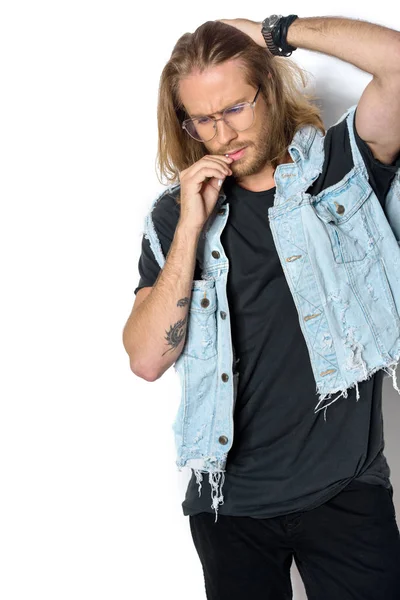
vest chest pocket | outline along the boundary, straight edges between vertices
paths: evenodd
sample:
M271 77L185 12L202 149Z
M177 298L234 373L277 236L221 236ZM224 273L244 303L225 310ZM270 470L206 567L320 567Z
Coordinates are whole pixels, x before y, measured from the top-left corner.
M340 263L350 263L364 260L367 255L374 249L378 235L372 217L368 200L373 192L367 181L360 174L356 173L341 186L333 191L326 190L317 196L314 208L320 218L325 222L330 241L335 262Z
M215 285L215 281L209 280L194 280L192 286L192 294L188 312L188 319L185 343L182 353L191 357L205 360L217 355L217 324L216 320L217 302Z

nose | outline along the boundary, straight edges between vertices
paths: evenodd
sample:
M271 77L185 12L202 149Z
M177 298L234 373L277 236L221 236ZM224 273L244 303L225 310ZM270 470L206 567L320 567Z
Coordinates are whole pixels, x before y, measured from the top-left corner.
M222 119L217 119L215 124L217 131L216 137L220 143L224 146L228 146L230 142L238 137L237 132L233 129Z

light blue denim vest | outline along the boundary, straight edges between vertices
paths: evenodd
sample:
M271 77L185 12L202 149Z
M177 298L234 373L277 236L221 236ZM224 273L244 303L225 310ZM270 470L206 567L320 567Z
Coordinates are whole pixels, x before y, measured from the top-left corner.
M368 181L368 174L355 140L353 128L355 104L338 121L347 120L354 166L341 181L313 196L305 192L322 172L324 159L324 135L313 126L305 126L296 133L288 149L293 162L279 165L275 172L276 190L273 207L268 209L268 218L277 252L298 313L300 324L308 349L318 395L315 412L324 410L341 396L347 398L347 389L355 387L359 399L358 382L365 380L381 369L393 377L393 386L398 391L395 371L400 354L400 169L396 175L386 198L385 213ZM177 455L176 465L180 471L186 466L193 469L201 493L202 471L209 474L212 505L218 519L218 505L223 503L222 489L228 452L232 446L234 433L234 412L239 376L235 368L236 357L231 337L230 316L227 294L228 261L220 238L229 216L229 206L222 188L214 210L204 227L199 242L203 264L202 279L193 281L186 339L183 350L174 366L181 382L181 401L173 426ZM163 268L165 260L151 216L152 210L165 194L176 195L181 187L177 184L169 187L157 197L145 219L145 233L159 266Z

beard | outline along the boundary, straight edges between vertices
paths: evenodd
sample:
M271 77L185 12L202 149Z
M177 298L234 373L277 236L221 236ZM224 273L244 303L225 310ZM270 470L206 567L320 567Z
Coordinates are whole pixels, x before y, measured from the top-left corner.
M254 175L262 171L266 166L270 165L272 159L274 158L272 154L273 150L270 141L269 128L266 119L264 119L257 135L257 139L249 142L244 141L242 146L247 146L245 155L237 161L233 161L229 166L232 171L234 178L238 181L244 177Z

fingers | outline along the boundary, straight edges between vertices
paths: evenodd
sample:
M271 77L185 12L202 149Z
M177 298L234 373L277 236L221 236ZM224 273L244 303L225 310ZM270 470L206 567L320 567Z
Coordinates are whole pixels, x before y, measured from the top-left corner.
M229 165L232 160L225 157L224 156L222 160L218 157L212 156L205 156L199 161L192 166L193 172L199 171L206 167L211 168L217 168L221 170L221 173L224 173L226 175L231 175L232 173Z
M195 183L200 183L206 179L213 177L217 179L224 179L229 173L219 168L211 166L204 166L196 172L192 174L192 178Z

